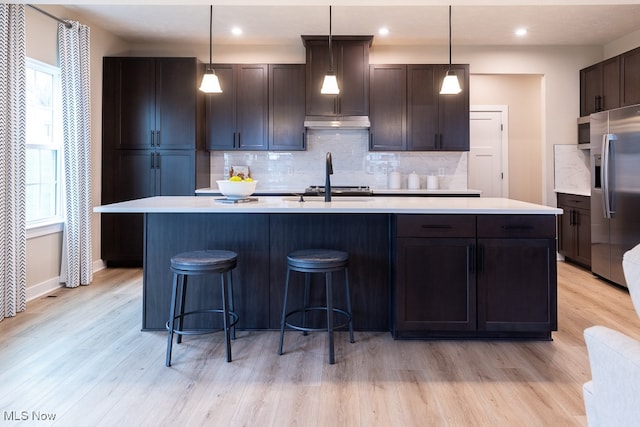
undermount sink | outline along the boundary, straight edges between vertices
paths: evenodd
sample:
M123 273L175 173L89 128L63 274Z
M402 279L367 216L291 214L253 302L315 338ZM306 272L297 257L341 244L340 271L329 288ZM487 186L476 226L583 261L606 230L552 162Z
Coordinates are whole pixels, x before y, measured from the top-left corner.
M361 196L333 196L330 202L326 202L326 203L345 202L369 202L373 200L373 197ZM304 202L311 202L315 203L320 202L325 203L324 199L324 196L304 196L303 198ZM281 200L291 202L300 202L300 196L294 197L286 197Z

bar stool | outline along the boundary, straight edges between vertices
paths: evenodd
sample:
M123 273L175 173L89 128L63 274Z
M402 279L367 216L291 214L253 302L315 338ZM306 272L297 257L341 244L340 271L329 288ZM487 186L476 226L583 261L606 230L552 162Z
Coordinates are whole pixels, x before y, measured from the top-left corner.
M334 330L348 324L350 343L354 342L348 274L348 254L342 251L322 249L308 249L291 252L287 257L287 272L280 329L279 355L282 355L285 326L302 331L306 334L313 331L327 331L329 343L329 364L335 364L334 345ZM302 308L287 312L287 304L291 271L305 273L304 299ZM309 306L310 290L311 273L325 273L325 306ZM332 273L336 271L344 271L345 276L346 310L341 309L333 306L333 296ZM306 316L308 311L326 311L326 327L319 328L307 327ZM302 313L302 325L296 325L288 321L289 317L298 313ZM346 321L338 325L334 325L334 312L344 317Z
M171 258L171 269L173 276L171 303L169 319L166 325L168 332L168 339L166 355L166 366L171 366L171 358L173 335L178 334L177 343L181 343L183 335L192 335L212 333L220 331L220 329L206 328L183 329L184 318L191 315L206 313L219 313L223 315L223 329L225 336L227 362L231 362L231 351L230 338L235 339L235 326L238 321L238 315L233 310L232 270L237 266L237 253L225 250L197 250L178 254ZM187 290L187 276L205 275L214 273L220 274L221 282L222 308L199 309L185 312L185 305ZM180 302L178 307L178 297L180 297Z

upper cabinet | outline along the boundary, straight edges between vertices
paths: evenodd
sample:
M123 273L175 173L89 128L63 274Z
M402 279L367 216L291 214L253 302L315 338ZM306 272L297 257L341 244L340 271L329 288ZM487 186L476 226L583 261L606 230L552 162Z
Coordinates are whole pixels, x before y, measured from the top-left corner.
M214 94L206 94L205 99L206 146L211 150L266 150L268 138L268 66L264 64L214 64L213 67L219 79L223 92Z
M580 116L587 116L596 112L609 110L625 106L640 104L640 80L638 76L640 72L640 46L622 54L580 70Z
M302 36L303 42L306 48L306 115L313 116L356 116L369 114L369 51L373 36L338 36L332 37L333 68L336 74L340 91L339 95L322 95L320 91L324 77L329 68L329 49L327 36Z
M458 78L463 92L456 95L439 95L440 87L449 65L415 64L413 65L370 65L371 88L370 109L371 126L370 150L446 151L469 151L469 65L451 65Z
M305 150L305 131L304 127L305 105L305 64L270 64L269 69L269 150Z
M588 67L580 71L580 116L587 116L596 112L617 108L620 106L620 61L618 56Z
M621 105L626 106L640 104L640 48L637 48L625 53L620 56L621 84L621 90L622 96Z
M195 58L138 58L112 57L105 60L105 85L109 87L110 92L106 94L108 107L113 110L104 112L104 119L119 118L111 122L107 122L110 146L115 149L149 149L153 148L172 149L194 149L196 140L196 120L197 92L192 85L196 85L198 71Z

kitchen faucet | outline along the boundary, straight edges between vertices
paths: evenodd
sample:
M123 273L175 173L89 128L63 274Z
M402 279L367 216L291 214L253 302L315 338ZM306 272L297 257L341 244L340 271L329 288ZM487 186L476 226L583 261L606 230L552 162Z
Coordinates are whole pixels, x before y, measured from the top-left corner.
M326 157L326 168L325 191L325 197L324 202L331 202L331 190L330 175L333 174L332 157L331 152L327 152Z

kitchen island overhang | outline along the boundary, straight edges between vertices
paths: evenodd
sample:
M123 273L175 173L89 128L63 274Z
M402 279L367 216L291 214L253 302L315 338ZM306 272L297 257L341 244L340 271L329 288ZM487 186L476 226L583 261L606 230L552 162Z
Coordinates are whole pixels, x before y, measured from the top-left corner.
M111 204L94 208L97 213L141 213L145 219L142 330L162 330L168 312L171 278L168 259L181 251L214 248L233 250L239 253L238 268L234 276L236 302L241 320L238 326L245 329L278 329L286 266L286 254L292 250L311 247L332 247L349 252L355 330L389 330L398 338L520 338L551 339L551 330L557 330L555 247L555 216L561 213L560 209L507 199L399 197L336 199L328 203L311 199L299 203L295 197L260 197L256 203L220 204L213 197L161 196ZM536 272L519 271L524 277L514 282L484 257L493 253L499 256L519 255L519 250L535 264ZM217 298L215 287L203 285L193 295L192 305L204 304ZM515 292L523 292L523 297L540 308L527 310L528 303L515 302L515 307L501 307L501 295L509 295L512 301ZM480 270L485 264L501 282L497 287L487 287ZM425 265L435 269L427 258L435 259L437 254L451 254L432 275L425 275ZM418 235L408 235L397 227L407 221L416 222ZM463 283L440 279L444 267L452 269ZM453 304L449 313L446 308L429 311L440 294L444 305ZM419 300L417 319L415 304L407 305L405 301L426 298L423 311ZM416 258L419 265L417 270L422 277L416 278L413 269ZM506 273L513 274L513 266L505 266ZM530 314L520 315L524 308Z

